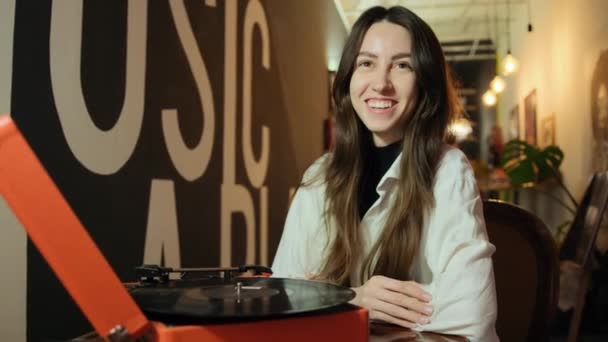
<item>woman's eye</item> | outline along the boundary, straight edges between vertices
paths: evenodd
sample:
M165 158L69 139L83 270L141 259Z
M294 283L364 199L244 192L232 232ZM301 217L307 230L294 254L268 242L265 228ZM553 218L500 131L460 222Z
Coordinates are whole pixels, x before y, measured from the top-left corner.
M401 62L396 64L399 69L402 69L413 70L413 69L410 63L406 62Z
M364 61L359 61L357 65L359 67L370 67L372 65L371 61L363 60Z

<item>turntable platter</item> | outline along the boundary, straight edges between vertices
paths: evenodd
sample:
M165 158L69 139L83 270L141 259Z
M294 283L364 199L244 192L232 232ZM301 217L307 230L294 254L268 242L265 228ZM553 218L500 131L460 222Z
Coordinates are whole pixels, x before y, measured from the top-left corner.
M219 278L199 280L176 280L165 283L149 284L134 287L129 291L144 313L151 318L167 323L220 322L276 318L335 309L355 297L354 291L349 288L316 281L278 278L235 278L228 281Z

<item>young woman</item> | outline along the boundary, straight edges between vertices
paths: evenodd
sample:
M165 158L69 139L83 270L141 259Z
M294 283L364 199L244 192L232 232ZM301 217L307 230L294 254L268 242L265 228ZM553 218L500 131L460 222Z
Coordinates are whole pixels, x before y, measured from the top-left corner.
M345 46L333 88L333 98L337 107L335 149L315 162L306 172L301 186L294 197L272 268L276 276L320 279L352 287L357 294L352 303L368 308L371 318L411 328L465 336L472 340L495 341L496 299L491 257L495 249L488 241L482 211L482 204L471 168L462 152L444 143L448 123L457 115L457 101L440 44L429 26L413 13L402 7L375 7L365 11L354 25Z

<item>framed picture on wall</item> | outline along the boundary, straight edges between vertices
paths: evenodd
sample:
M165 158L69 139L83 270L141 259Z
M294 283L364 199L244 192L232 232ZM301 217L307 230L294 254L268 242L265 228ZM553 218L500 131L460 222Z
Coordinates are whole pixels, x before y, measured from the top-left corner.
M509 139L519 139L519 105L516 104L511 110L509 114Z
M537 106L537 93L535 88L525 97L524 102L524 137L525 141L532 145L537 145L537 130L536 126Z
M539 141L540 140L541 147L546 147L551 145L555 145L555 116L552 112L552 114L546 116L541 120Z

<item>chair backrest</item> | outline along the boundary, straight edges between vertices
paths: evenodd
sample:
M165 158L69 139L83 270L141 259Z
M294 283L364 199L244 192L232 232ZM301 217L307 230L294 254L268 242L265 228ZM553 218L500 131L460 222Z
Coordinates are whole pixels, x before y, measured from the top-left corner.
M490 242L497 246L493 259L497 294L498 314L496 327L499 337L505 341L545 341L549 339L550 327L549 323L556 309L559 283L559 270L556 246L550 233L542 221L531 213L517 206L503 202L490 200L483 203L487 230Z
M570 260L585 268L589 267L598 231L607 208L608 200L608 172L594 173L594 175L586 190L582 200L577 209L574 220L568 232L560 249L560 260Z
M597 235L605 215L608 203L608 172L595 173L578 208L573 222L560 249L560 260L569 261L577 265L582 272L578 276L578 283L572 287L573 278L566 276L562 278L565 292L560 298L568 298L568 291L574 288L576 298L568 332L568 341L576 341L578 337L584 309L587 300L593 301L598 298L587 298L587 294L592 267Z

